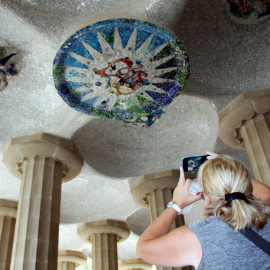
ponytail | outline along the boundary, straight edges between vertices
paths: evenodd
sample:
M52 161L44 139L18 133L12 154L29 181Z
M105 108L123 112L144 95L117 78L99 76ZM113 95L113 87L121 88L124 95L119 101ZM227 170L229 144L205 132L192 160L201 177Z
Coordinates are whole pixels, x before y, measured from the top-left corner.
M204 213L207 218L210 216L215 216L219 219L225 222L235 230L240 230L254 226L258 229L263 228L267 221L267 219L270 213L269 208L265 202L257 199L252 195L253 189L250 174L244 165L238 161L229 157L217 157L219 158L209 160L199 168L198 178L203 188L204 192L210 199L211 203L205 207ZM245 199L235 199L231 201L225 201L225 194L235 193L233 192L239 192L244 194Z

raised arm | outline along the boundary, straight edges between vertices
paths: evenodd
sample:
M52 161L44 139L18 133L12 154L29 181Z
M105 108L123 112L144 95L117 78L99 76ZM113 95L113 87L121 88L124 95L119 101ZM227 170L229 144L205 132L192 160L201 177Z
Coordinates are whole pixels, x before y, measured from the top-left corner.
M158 265L170 267L181 267L189 265L198 266L202 255L201 245L196 235L191 231L187 225L181 227L169 232L172 223L178 215L178 212L172 208L167 208L143 233L138 241L136 249L138 256L148 263ZM190 180L185 181L183 169L180 167L180 177L179 182L174 192L173 201L182 209L188 205L200 199L202 194L196 196L192 195L189 190Z

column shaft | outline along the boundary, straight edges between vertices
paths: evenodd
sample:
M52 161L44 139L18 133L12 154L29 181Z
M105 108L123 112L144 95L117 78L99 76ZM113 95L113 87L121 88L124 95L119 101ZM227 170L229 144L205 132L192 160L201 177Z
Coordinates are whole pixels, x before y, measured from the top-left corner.
M165 188L167 189L159 190L161 189L155 190L148 195L149 206L150 210L151 220L152 223L162 214L167 207L167 205L172 199L174 189ZM184 219L183 215L179 215L172 224L171 229L172 230L181 226L185 225Z
M152 224L164 211L167 207L167 205L173 198L173 192L178 183L180 174L178 170L171 170L169 171L161 172L145 175L141 177L135 182L131 186L131 192L134 200L140 205L144 207L149 207L150 211L151 220ZM172 224L170 230L172 230L181 226L185 225L184 217L183 215L179 215ZM156 266L158 270L189 270L194 268L192 267L176 268L168 267ZM192 174L188 177L192 179Z
M58 265L57 270L75 270L76 266L76 264L72 262L58 262Z
M266 184L270 186L270 89L262 89L241 94L235 99L227 105L224 109L219 112L219 136L224 142L230 146L238 149L247 150L248 154L255 177Z
M58 265L57 270L75 270L76 267L81 267L87 263L87 256L81 252L77 251L69 250L60 250L62 251L58 251Z
M121 242L128 238L130 231L126 223L121 221L114 220L108 219L104 219L106 220L101 220L89 222L84 223L84 224L76 230L81 239L87 242L92 242L92 256L93 270L118 270L117 246L117 242Z
M263 115L261 114L257 115L250 119L244 122L240 129L240 133L242 137L246 147L249 157L254 174L257 179L262 181L266 184L270 186L270 113Z
M58 240L60 213L61 191L62 169L61 163L52 158L47 158L39 156L35 156L30 158L25 158L22 164L23 176L15 233L11 269L16 270L49 270L57 268Z
M3 161L10 172L16 177L22 180L15 231L11 263L11 270L52 270L57 269L58 245L58 238L60 214L61 188L61 183L71 180L79 174L83 165L83 160L72 141L64 139L45 133L41 133L28 136L13 138L3 156Z
M118 268L117 244L117 235L113 234L106 233L102 233L100 234L94 234L92 237L93 249L92 247L93 255L92 253L93 266L93 270L117 270Z
M16 219L12 217L6 216L0 216L0 269L3 270L9 270L10 268L12 249L14 234Z

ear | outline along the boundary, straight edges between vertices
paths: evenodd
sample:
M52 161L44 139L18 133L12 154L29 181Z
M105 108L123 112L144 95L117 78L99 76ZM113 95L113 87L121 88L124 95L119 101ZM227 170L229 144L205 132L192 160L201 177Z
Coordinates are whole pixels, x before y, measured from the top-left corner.
M206 195L204 195L206 204L207 205L211 204L211 202L210 198Z

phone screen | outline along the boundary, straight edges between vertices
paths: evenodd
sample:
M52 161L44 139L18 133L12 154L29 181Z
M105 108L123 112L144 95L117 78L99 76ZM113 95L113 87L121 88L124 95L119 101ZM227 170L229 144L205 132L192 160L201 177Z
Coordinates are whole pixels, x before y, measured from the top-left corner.
M198 171L199 167L207 160L207 156L209 155L202 155L198 156L184 157L182 160L182 165L184 172L187 172Z

